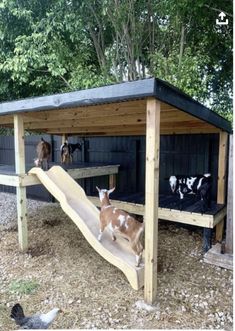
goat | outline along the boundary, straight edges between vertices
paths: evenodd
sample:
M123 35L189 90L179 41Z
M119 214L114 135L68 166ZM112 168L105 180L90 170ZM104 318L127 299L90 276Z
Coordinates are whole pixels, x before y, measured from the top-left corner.
M115 241L116 239L115 233L119 233L123 237L128 240L133 251L136 257L136 267L139 267L142 258L142 254L144 249L144 223L141 223L124 211L116 208L110 204L109 196L115 189L115 187L109 190L103 189L99 189L97 186L96 188L99 193L99 197L101 202L100 221L100 232L98 238L99 242L101 240L104 229L108 226L111 232L112 236L112 240Z
M73 143L68 143L67 139L61 146L60 148L61 156L61 163L64 164L72 163L72 157L75 150L77 149L81 150L82 148L80 143L72 144Z
M182 210L182 204L184 197L185 194L192 194L199 195L202 201L202 210L200 211L204 212L208 209L210 208L211 202L211 180L212 182L211 174L206 174L202 175L188 176L173 175L169 177L169 182L171 189L172 193L179 193L180 197L180 210Z
M42 138L41 137L41 141L37 144L36 150L37 154L37 159L34 160L34 162L37 167L42 166L40 167L44 170L48 170L49 168L49 160L51 153L51 145L46 141Z

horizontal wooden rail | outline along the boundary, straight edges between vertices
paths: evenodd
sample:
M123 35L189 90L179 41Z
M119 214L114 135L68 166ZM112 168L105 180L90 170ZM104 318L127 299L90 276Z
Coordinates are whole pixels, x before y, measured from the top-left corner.
M106 166L102 166L90 167L80 168L68 169L68 173L72 178L77 179L93 177L99 176L110 175L114 175L118 173L118 171L119 165L108 165ZM36 185L41 184L40 180L38 179L36 175L32 174L23 174L19 175L15 174L11 175L12 174L0 174L0 185L5 185L9 186L20 187Z
M160 208L159 206L158 211L159 219L171 221L186 224L192 225L209 228L213 228L217 224L219 223L222 218L226 215L226 207L220 210L216 215L212 215L196 213L165 208ZM111 203L116 207L124 210L130 213L133 213L139 215L144 215L145 207L143 204L139 204L127 202L116 200L110 200ZM95 205L99 207L100 205L100 201L98 197L88 196L89 200Z

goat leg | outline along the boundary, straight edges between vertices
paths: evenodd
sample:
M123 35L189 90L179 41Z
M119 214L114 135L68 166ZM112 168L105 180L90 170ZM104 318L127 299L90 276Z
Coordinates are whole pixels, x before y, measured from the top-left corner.
M100 232L97 239L99 240L97 241L101 241L102 236L103 232L101 229Z

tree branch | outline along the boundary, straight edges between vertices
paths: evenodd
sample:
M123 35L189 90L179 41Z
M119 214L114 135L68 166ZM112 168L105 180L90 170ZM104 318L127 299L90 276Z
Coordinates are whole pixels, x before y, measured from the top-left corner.
M205 4L204 7L206 7L217 12L224 12L227 16L232 17L233 17L233 15L228 13L229 12L225 12L224 10L212 7L210 7L210 6Z

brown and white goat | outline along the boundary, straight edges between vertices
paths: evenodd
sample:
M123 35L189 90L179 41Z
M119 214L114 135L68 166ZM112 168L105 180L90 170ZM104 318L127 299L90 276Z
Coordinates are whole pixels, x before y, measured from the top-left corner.
M49 160L51 153L51 145L46 141L42 138L41 137L41 141L37 144L36 150L37 154L37 159L34 160L35 165L38 167L40 166L42 169L47 170L49 169Z
M116 208L112 206L109 200L109 196L115 189L115 188L108 190L104 189L100 189L96 187L99 193L99 197L101 202L100 221L100 233L97 240L101 241L102 235L104 230L107 226L111 232L112 236L112 240L115 241L116 239L115 233L119 233L123 237L128 240L132 249L135 254L136 258L136 267L139 267L141 261L142 255L144 248L144 223L141 223L124 211Z

